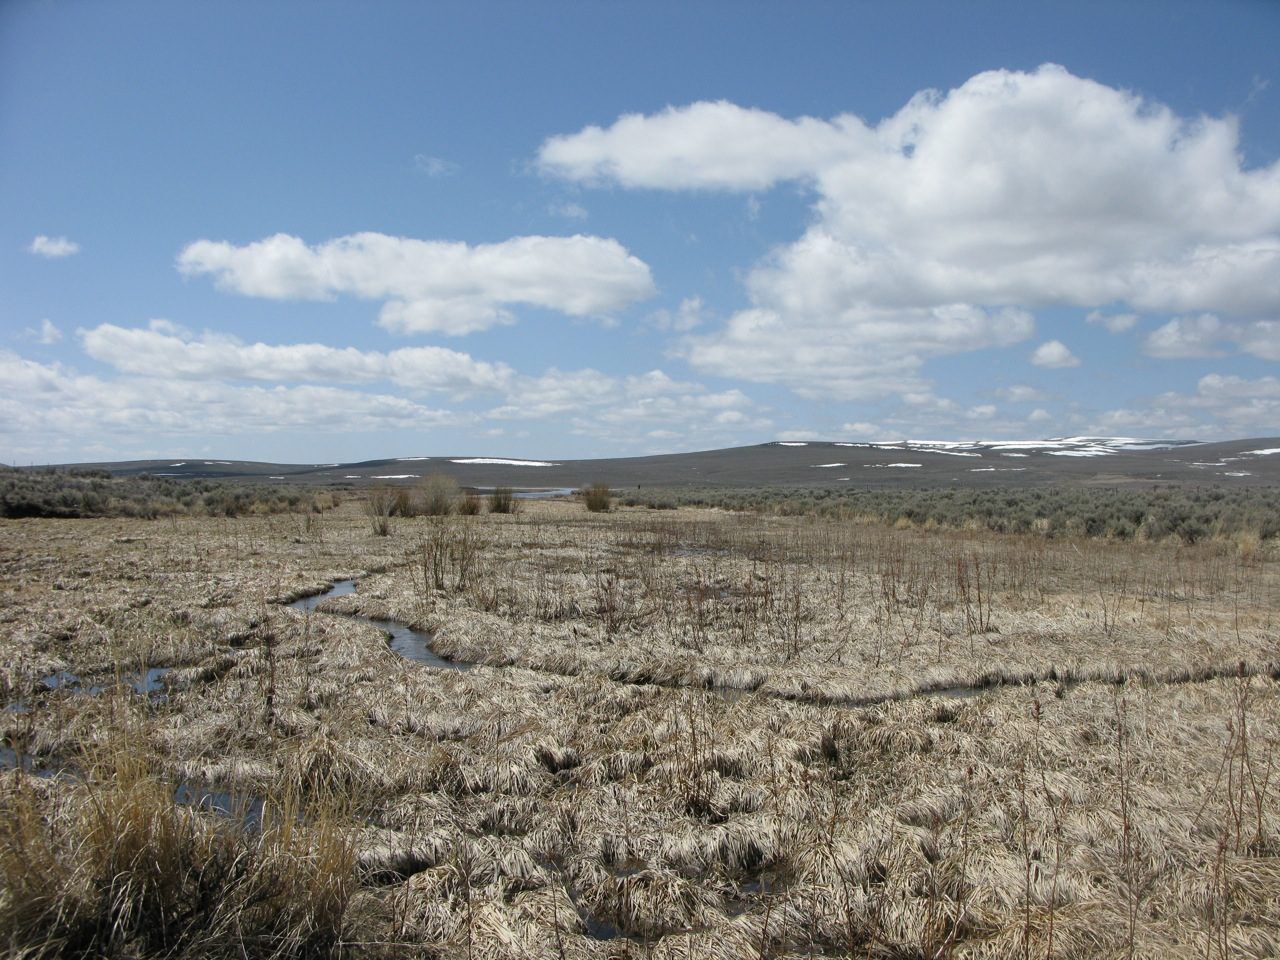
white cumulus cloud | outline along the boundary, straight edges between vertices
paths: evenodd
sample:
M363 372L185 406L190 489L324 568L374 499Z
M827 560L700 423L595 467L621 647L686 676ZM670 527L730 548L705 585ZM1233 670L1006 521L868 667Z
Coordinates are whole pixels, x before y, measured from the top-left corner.
M514 321L511 305L544 307L577 317L606 317L655 293L648 266L612 239L580 235L569 237L525 236L493 244L469 245L461 242L427 241L368 232L344 236L312 247L293 235L279 234L242 246L206 240L194 241L179 254L178 267L186 276L211 275L223 289L251 296L285 300L325 300L342 294L383 302L379 323L393 332L463 334Z
M1007 346L1027 338L1035 328L1031 314L1015 309L986 310L963 304L924 309L879 309L858 303L837 312L771 309L744 310L732 316L721 330L704 336L688 337L679 350L693 366L717 375L785 385L806 398L869 399L893 393L904 395L928 389L918 371L927 358L990 346Z
M1039 401L1044 399L1043 391L1028 385L1020 384L1004 388L998 391L1002 397L1011 402L1024 403Z
M686 344L685 355L698 367L816 392L858 382L844 397L882 390L919 391L923 364L931 356L1015 343L1031 335L1030 310L1051 306L1125 310L1098 320L1116 333L1132 327L1136 313L1212 313L1251 323L1280 314L1280 162L1253 169L1243 167L1235 117L1181 117L1159 104L1046 64L1031 72L990 70L947 92L922 91L893 115L873 124L847 113L831 119L789 118L724 102L691 104L547 139L538 155L544 172L575 181L637 188L758 192L783 181L799 182L815 193L814 218L804 234L757 265L747 277L748 308L729 318L722 329ZM1252 327L1251 349L1262 356L1261 328Z
M1101 433L1117 433L1146 431L1188 437L1220 438L1230 436L1274 436L1280 421L1280 379L1270 376L1251 379L1234 375L1211 373L1200 378L1194 393L1167 392L1154 397L1144 406L1113 409L1101 415L1088 429Z
M82 444L87 436L132 445L140 438L171 437L186 442L195 423L204 434L239 435L305 430L338 432L454 426L468 422L465 415L429 408L403 397L322 386L249 386L175 379L158 370L156 376L104 378L81 374L59 364L43 364L0 349L0 434L12 448L51 449Z
M749 191L764 189L781 180L812 176L815 170L847 157L859 142L869 138L869 133L857 117L840 117L831 122L807 117L791 121L762 110L743 108L723 100L669 108L652 116L625 114L607 129L592 125L575 134L551 137L540 147L539 162L545 172L570 179L591 182L615 182L624 186L675 189L705 188Z
M336 382L356 383L386 380L415 391L440 391L461 395L476 391L500 391L509 385L515 374L506 364L477 361L467 354L439 347L413 347L384 352L335 347L314 343L271 345L259 342L248 345L228 335L207 333L197 339L172 330L172 325L159 321L146 328L126 328L106 323L81 333L82 346L90 356L126 374L204 380L236 380Z
M1268 360L1280 360L1280 321L1266 320L1227 322L1215 315L1206 313L1195 316L1175 317L1149 334L1143 342L1143 350L1147 355L1163 359L1183 359L1219 357L1224 355L1223 343L1232 342L1243 352Z
M518 378L509 388L505 404L487 411L486 417L498 420L556 420L566 424L573 433L613 442L625 441L642 428L652 428L646 433L652 440L678 426L683 445L733 440L742 429L766 429L770 422L760 416L755 404L739 389L712 391L698 383L676 380L661 370L621 377L590 369L567 371L552 369L539 376Z
M1065 344L1057 340L1051 340L1042 344L1033 351L1030 359L1032 364L1047 368L1056 369L1076 367L1080 365L1080 361Z

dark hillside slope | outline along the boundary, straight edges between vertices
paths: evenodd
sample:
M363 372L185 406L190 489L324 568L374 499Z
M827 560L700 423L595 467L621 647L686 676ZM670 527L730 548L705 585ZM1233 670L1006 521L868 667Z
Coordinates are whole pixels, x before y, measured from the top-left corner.
M865 489L916 489L942 486L995 487L1059 484L1084 485L1176 484L1239 487L1280 484L1280 437L1205 443L1078 438L1033 442L911 442L856 444L840 442L781 442L688 453L587 460L525 461L496 455L392 458L344 464L280 464L195 458L70 465L105 470L120 477L142 475L302 484L363 486L372 483L410 483L433 473L449 474L468 487L569 488L600 481L618 488L700 485L756 487L765 486L839 487L844 485Z

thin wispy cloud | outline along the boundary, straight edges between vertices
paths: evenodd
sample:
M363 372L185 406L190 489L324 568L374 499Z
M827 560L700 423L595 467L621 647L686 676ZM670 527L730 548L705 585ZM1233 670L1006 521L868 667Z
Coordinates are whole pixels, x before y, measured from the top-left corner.
M26 328L23 332L24 339L31 340L43 346L51 346L62 340L63 336L61 331L49 318L43 318L37 328Z
M460 165L456 163L440 157L417 153L414 157L414 166L419 172L431 177L444 177L453 175L460 170Z
M27 248L30 253L49 259L59 259L79 253L80 245L64 236L51 237L44 235L37 235Z

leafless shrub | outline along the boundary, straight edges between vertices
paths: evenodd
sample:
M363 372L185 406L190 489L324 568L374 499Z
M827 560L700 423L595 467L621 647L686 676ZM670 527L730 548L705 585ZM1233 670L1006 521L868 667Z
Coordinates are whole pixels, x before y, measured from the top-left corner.
M518 502L511 487L498 486L492 491L489 497L489 512L496 514L511 514L515 512L518 506Z
M370 490L365 501L364 512L369 521L371 533L376 536L385 537L391 533L391 517L395 511L397 499L397 491L389 487L376 487Z
M442 474L434 474L426 477L419 491L419 507L421 514L435 517L446 516L454 512L460 493L458 482L453 477Z
M606 483L593 483L580 491L584 503L589 512L607 512L611 509L612 501L612 492Z

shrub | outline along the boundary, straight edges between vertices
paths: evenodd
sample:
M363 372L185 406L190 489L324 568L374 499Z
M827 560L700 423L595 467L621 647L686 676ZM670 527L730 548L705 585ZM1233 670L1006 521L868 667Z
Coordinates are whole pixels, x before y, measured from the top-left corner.
M416 515L417 511L414 507L410 493L408 489L404 487L399 487L394 490L393 497L392 513L396 516L406 518L410 518Z
M457 510L460 515L469 516L473 516L478 515L481 511L481 499L478 495L468 492L461 499L457 501Z
M611 509L612 501L612 493L608 485L603 483L594 483L580 491L589 512L607 512Z
M442 474L433 474L424 480L420 493L420 513L429 516L445 516L451 514L460 495L458 482L452 477Z
M369 491L365 504L365 512L370 521L371 532L376 536L389 536L391 529L390 519L396 507L397 497L397 492L387 487L375 487Z
M516 512L518 504L511 487L496 487L489 496L489 512L499 514L511 514Z

